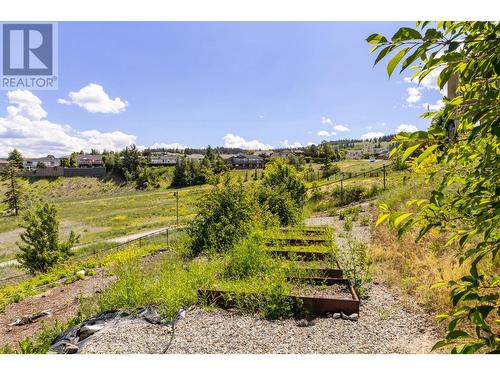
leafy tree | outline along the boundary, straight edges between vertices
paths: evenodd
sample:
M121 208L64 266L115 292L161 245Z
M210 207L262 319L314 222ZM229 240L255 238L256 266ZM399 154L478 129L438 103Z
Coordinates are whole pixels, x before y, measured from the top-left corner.
M135 145L130 146L132 147L127 147L122 151L121 155L122 157L121 162L119 165L124 177L129 181L134 180L137 178L142 162L142 156L140 152Z
M251 194L246 190L241 182L237 183L231 180L229 176L226 176L225 180L221 183L215 186L211 192L205 196L199 204L199 210L194 220L188 225L187 232L190 237L190 246L193 255L197 255L203 252L213 253L218 252L225 252L233 248L234 245L241 240L248 234L255 223L255 216L258 208Z
M304 180L294 167L281 158L277 158L266 165L258 194L259 203L273 214L278 217L282 225L290 225L298 222L306 197L306 189Z
M366 40L374 46L372 52L379 51L375 63L394 52L387 65L389 77L401 63L400 73L410 67L414 70L413 79L420 81L433 72L439 72L437 82L440 89L448 84L448 96L443 99L444 106L441 110L423 113L423 117L431 119L430 129L409 134L401 133L395 137L400 144L392 150L392 155L398 155L416 171L436 181L428 200L412 200L406 203L416 206L416 212L393 212L387 205L381 204L382 213L377 223L388 219L397 229L400 236L412 228L420 228L418 240L434 229L448 238L447 246L457 243L459 266L469 268L468 274L458 280L444 280L436 285L450 287L451 313L439 314L440 319L449 320L447 336L436 344L435 348L452 345L452 353L500 352L499 318L500 308L499 299L500 277L498 273L498 252L500 248L499 223L500 196L498 184L500 180L499 117L499 66L499 40L500 30L498 22L440 22L435 25L428 22L417 22L416 28L402 27L389 39L379 34L370 35Z
M150 167L144 167L139 170L138 175L136 181L136 185L137 189L144 190L158 188L160 187L160 175L157 171Z
M21 169L23 169L23 159L22 155L17 149L13 149L8 155L7 161L8 159L9 164L16 168Z
M21 186L17 177L18 170L15 166L15 164L9 164L3 172L1 177L6 189L5 193L5 197L3 201L7 206L9 211L14 212L16 216L18 215L20 208L23 195L24 195Z
M38 163L37 161L36 167L37 169L41 169L46 168L46 164L43 162L39 161Z
M23 218L24 223L20 226L25 230L21 235L22 243L18 244L19 248L21 252L17 255L17 260L32 273L40 272L44 273L61 260L67 258L70 254L71 248L80 238L72 230L67 241L59 242L59 221L57 217L57 211L54 205L46 203L27 211Z
M78 155L77 153L73 153L70 155L69 162L69 167L75 168L78 167L77 155Z

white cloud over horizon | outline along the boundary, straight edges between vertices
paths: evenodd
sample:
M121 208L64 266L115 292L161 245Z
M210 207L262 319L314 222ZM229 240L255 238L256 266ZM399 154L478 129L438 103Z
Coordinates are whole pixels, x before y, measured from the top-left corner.
M30 91L24 90L7 91L8 104L5 117L0 117L0 155L7 155L12 149L16 148L26 157L37 157L49 155L61 156L82 150L87 152L92 149L105 150L118 150L136 143L137 137L120 131L102 132L95 130L78 131L69 125L54 123L46 119L47 113L42 106L42 101Z
M317 135L322 137L326 137L330 136L330 132L329 132L325 130L320 130L322 131L318 131L317 134Z
M383 132L369 132L360 136L361 141L362 140L365 140L370 139L377 138L381 137L385 135Z
M405 132L412 133L418 131L418 129L415 125L409 124L400 124L395 130L396 134L397 134L401 132Z
M187 148L188 147L184 145L176 142L172 143L155 143L149 146L148 148L153 149L160 149L162 148L167 149L172 149L183 150Z
M238 148L250 150L266 150L273 149L273 146L261 142L257 140L253 140L247 141L243 137L229 133L223 137L224 143L224 147L233 148Z
M287 148L291 149L296 148L300 148L304 146L299 142L297 142L289 143L288 140L283 140L285 141L281 141L280 143L283 148Z
M86 110L91 113L112 113L116 114L124 111L128 105L128 102L118 97L111 99L102 86L94 83L91 83L76 92L69 92L69 99L58 99L58 104L71 105L76 105Z

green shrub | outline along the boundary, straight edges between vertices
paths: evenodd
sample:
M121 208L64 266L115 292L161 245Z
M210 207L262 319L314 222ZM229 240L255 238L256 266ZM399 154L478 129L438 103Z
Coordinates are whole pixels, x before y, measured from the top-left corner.
M279 190L272 187L265 186L261 186L258 190L257 194L260 205L264 211L267 211L276 217L279 221L281 226L289 226L297 224L301 221L302 213L302 207L298 206L292 199L290 195L285 192Z
M352 220L349 216L344 222L343 227L345 231L351 231L353 227Z
M364 296L366 292L365 285L370 279L370 260L368 254L368 247L366 243L350 238L341 246L337 253L337 259L341 268L344 270L345 277L352 283L353 287L360 298Z
M193 257L203 252L215 253L228 251L237 243L247 236L253 225L258 209L255 200L244 187L241 182L236 183L226 176L225 181L217 185L206 195L202 199L198 206L199 210L194 220L190 222L187 228L187 232L191 239L190 247Z
M224 273L224 277L230 279L243 279L255 276L269 270L271 265L271 259L264 249L264 241L262 237L258 235L254 235L249 238L244 240L237 245L227 255Z
M279 219L281 225L286 226L298 223L301 217L302 211L306 198L306 189L305 182L301 174L296 170L294 166L290 165L282 158L278 158L267 164L263 174L263 178L257 189L257 195L260 205Z
M370 217L366 215L362 215L364 216L361 216L360 223L362 226L369 226L370 222Z
M68 240L64 242L59 242L59 221L57 215L57 210L55 206L49 203L45 203L27 211L23 218L24 222L21 226L25 230L21 235L21 239L23 243L19 245L20 252L17 256L18 262L26 268L29 272L33 273L40 272L44 273L61 260L65 259L70 255L71 247L78 242L79 237L72 230Z

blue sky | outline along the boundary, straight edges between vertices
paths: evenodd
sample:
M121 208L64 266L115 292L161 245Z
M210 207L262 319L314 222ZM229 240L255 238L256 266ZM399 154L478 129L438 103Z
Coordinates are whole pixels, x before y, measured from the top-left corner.
M118 148L130 143L146 146L157 144L179 144L194 147L221 145L276 147L320 142L324 139L357 138L370 132L392 134L402 124L423 129L428 125L419 116L424 110L424 103L435 105L442 96L430 80L420 87L396 74L389 80L385 71L385 64L372 68L374 57L369 55L370 46L364 39L374 31L391 36L399 27L409 23L380 22L248 23L131 23L61 22L59 26L59 89L54 91L34 91L30 94L0 92L0 155L15 147L33 156L46 153L63 154L74 148L99 147ZM7 113L7 106L15 106L21 117L27 102L36 107L36 115L28 118L32 126L44 134L33 138L27 129L21 129L23 123Z

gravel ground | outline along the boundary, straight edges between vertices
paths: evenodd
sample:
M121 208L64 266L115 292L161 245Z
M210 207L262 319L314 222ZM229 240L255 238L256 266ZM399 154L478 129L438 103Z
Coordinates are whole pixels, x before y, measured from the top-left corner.
M291 319L274 321L265 320L253 315L217 309L208 311L197 308L189 311L184 319L180 320L176 326L174 338L168 352L179 354L227 354L231 353L250 354L294 354L317 353L331 354L340 353L428 353L433 345L438 339L432 319L415 306L410 309L397 300L387 287L381 284L370 284L368 292L368 297L362 304L359 318L356 322L325 317L315 319L314 324L306 327L299 327L296 321ZM170 328L134 319L128 319L107 327L88 339L81 353L161 353L170 339Z

